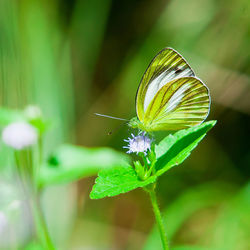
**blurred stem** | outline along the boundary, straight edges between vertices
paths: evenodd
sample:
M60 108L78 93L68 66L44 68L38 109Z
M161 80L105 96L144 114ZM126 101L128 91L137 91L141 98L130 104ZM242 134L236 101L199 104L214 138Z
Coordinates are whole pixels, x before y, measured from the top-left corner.
M47 226L43 212L41 206L39 198L37 195L33 195L32 198L32 202L31 200L32 205L35 222L36 226L36 230L39 238L46 246L46 249L50 250L54 250L55 248L51 239Z
M38 142L39 146L38 144L39 148L39 167L38 168L41 166L43 158L43 136L44 135L40 134Z
M29 170L29 176L32 187L33 188L35 188L34 177L34 170L33 157L33 153L32 149L27 149L27 151L25 152L27 155L27 159L28 157L27 161L26 166L28 166Z
M51 239L49 233L43 212L41 206L39 197L39 193L37 191L37 187L36 180L34 180L35 176L31 173L35 170L34 162L32 160L32 150L28 151L21 151L23 152L15 151L15 157L16 165L20 180L24 193L28 200L33 214L37 236L38 236L40 240L46 248L44 249L50 250L54 250L55 248ZM20 161L21 153L25 153L26 161L24 162ZM40 165L40 158L39 163L37 167L38 169ZM26 176L28 170L30 174ZM28 160L26 154L28 154Z
M33 195L33 200L32 198L33 204L34 214L36 221L36 227L40 240L42 240L46 245L46 249L50 250L54 250L55 248L49 233L45 218L42 209L40 199L40 192L38 192L37 187L39 176L39 172L42 164L43 158L43 139L42 134L40 134L38 144L38 160L37 165L32 167L35 167L35 180L34 184L36 188L36 192Z
M15 160L16 166L16 167L18 174L20 182L21 188L24 194L28 193L27 192L26 187L26 178L24 169L22 169L22 165L20 161L20 156L19 151L15 150L14 153Z
M44 135L40 134L38 142L38 161L37 165L35 169L35 180L36 186L38 186L39 174L40 170L43 160L43 136Z
M169 250L168 242L166 234L163 223L159 207L157 201L157 199L155 191L154 185L151 185L151 187L147 189L146 189L149 193L153 209L155 216L156 222L159 230L162 243L163 249L165 250Z
M14 156L15 158L16 168L20 179L24 178L21 176L23 176L21 168L20 159L18 153L18 151L14 151Z

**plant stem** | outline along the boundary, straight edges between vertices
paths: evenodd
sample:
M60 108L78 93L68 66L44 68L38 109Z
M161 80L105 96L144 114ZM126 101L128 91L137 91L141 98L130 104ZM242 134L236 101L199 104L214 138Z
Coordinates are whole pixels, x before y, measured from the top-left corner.
M157 201L156 194L154 188L154 187L149 188L151 189L147 189L147 190L149 193L155 216L155 217L158 227L160 234L161 239L163 248L165 250L169 250L168 242L164 227L160 211Z
M33 210L36 226L36 228L38 236L42 242L46 245L46 249L50 250L54 250L55 248L51 239L49 233L47 226L42 209L41 207L39 198L35 195L32 198L32 204Z
M41 206L40 202L39 195L36 184L35 177L33 173L35 169L34 163L32 160L32 151L25 151L21 152L28 155L25 155L25 159L24 166L20 160L20 155L16 150L15 155L16 165L24 195L26 196L33 214L36 232L39 239L46 250L54 250L55 248L51 239L49 233L47 226ZM26 175L27 171L30 174Z
M43 158L43 140L42 135L40 135L38 143L38 161L35 167L33 165L35 174L34 177L34 182L36 189L32 199L33 203L34 212L36 220L36 226L38 235L40 239L40 240L44 241L46 245L46 249L50 250L54 250L55 248L52 241L49 233L44 215L42 209L40 201L40 193L38 189L37 191L37 185L40 168L42 164Z
M38 181L38 178L40 169L43 162L43 140L42 133L39 137L38 144L38 153L37 151L38 157L36 163L34 167L34 181L37 188Z

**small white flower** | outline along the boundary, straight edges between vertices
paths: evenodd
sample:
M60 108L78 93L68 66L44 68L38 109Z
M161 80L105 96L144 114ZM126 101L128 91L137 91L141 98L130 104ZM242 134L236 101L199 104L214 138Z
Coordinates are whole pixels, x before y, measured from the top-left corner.
M128 146L124 146L123 148L125 148L130 149L126 152L129 153L137 153L143 152L145 155L148 149L149 151L151 147L151 144L152 140L146 136L144 135L140 135L134 136L132 133L132 138L128 138L128 140L123 140L126 142L128 142Z
M16 122L9 125L3 129L2 138L5 144L15 149L20 150L26 147L33 145L37 142L38 136L37 130L33 126L28 123L24 122Z
M25 108L24 112L26 116L30 119L36 119L41 117L42 116L42 112L40 108L38 106L34 105L29 105Z

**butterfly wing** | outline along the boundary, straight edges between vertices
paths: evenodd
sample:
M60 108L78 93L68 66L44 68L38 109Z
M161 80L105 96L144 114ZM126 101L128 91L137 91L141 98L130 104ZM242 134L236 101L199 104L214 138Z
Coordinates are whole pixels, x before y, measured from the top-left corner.
M169 82L175 79L183 77L194 76L194 72L182 56L172 48L165 48L156 55L148 67L143 76L141 82L137 91L136 100L136 105L137 115L140 121L143 122L146 111L153 98L162 87Z
M210 105L210 98L209 91L205 84L199 79L195 77L183 77L171 81L162 87L153 98L148 106L144 116L143 124L147 131L170 130L175 130L187 128L191 126L197 125L204 121L209 113Z

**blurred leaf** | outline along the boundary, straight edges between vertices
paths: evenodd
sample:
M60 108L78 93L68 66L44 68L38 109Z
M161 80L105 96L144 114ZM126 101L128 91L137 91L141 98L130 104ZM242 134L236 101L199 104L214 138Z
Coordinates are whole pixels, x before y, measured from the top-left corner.
M171 249L174 250L216 250L215 248L204 247L200 246L186 245L184 246L178 246ZM218 250L220 249L216 249Z
M186 191L181 195L163 211L163 223L165 224L168 237L171 240L187 219L201 209L217 205L222 203L230 199L234 193L234 187L228 184L222 183L211 183L207 184L203 184L201 185ZM161 249L161 240L158 232L156 227L154 227L143 249L146 250L157 249Z
M44 146L44 152L47 156L54 148L65 140L69 141L69 132L73 124L74 119L73 104L73 91L70 56L70 48L67 39L66 34L62 32L61 27L56 16L47 14L54 11L55 6L52 2L48 7L43 1L24 0L20 6L20 20L22 36L22 48L24 57L23 64L25 68L27 89L27 98L28 104L36 105L40 107L46 119L53 121L54 126L46 134L43 140Z
M37 118L35 119L29 120L29 123L35 127L39 132L40 134L44 134L47 130L48 131L51 126L51 121L46 120L42 118Z
M37 242L33 241L31 242L26 246L24 250L44 250L44 247L40 244Z
M157 176L161 175L174 166L180 164L189 156L191 152L198 144L202 140L206 134L216 123L216 121L209 121L197 126L187 129L181 130L172 135L172 134L169 135L164 139L155 147L156 155L157 159L155 167Z
M2 108L4 107L0 108L0 126L5 126L9 124L10 123L18 121L24 121L25 119L25 117L21 111L9 109L7 108Z
M29 119L26 115L22 110L18 110L6 108L2 107L1 109L0 107L0 126L6 126L11 123L21 121L28 122L32 125L38 130L40 134L42 134L48 130L51 126L51 122L41 117L33 119Z
M96 0L92 0L91 2L77 1L76 7L74 12L73 23L73 34L77 38L75 42L77 42L81 49L78 50L78 56L81 56L83 61L84 71L86 66L86 74L91 74L93 72L97 57L99 52L106 27L106 23L108 18L111 4L111 0L102 1ZM89 35L80 35L81 34L87 34Z
M143 187L156 181L156 177L154 176L151 177L144 181L139 180L137 175L135 171L132 166L131 166L127 164L125 165L118 166L114 168L101 171L98 175L98 177L94 186L90 194L90 198L93 199L99 199L101 198L114 196L123 193L130 191L139 187Z
M39 177L39 186L44 186L52 184L61 183L66 183L97 174L101 169L113 167L125 164L128 160L128 158L125 154L119 153L111 149L107 148L91 148L91 149L78 146L68 145L61 145L58 149L50 158L48 163L43 165Z
M249 249L249 242L250 222L249 218L250 204L250 182L244 187L243 187L237 195L232 198L228 203L220 212L218 218L212 228L212 236L210 242L220 250L233 250L235 249L240 250Z
M23 104L26 97L25 93L22 91L26 88L26 83L21 80L23 80L22 63L21 58L20 43L21 37L18 28L19 12L18 14L17 2L12 0L0 0L0 35L1 33L0 40L0 100L1 106L5 105L11 107L16 107Z
M89 106L90 88L92 87L94 74L95 73L98 60L98 56L102 47L102 42L105 35L107 20L108 22L109 13L112 1L110 0L101 1L99 0L94 0L90 1L76 1L76 3L73 15L72 22L71 34L72 46L74 57L74 63L73 65L78 73L75 81L78 86L78 91L75 92L75 96L77 101L76 105L76 109L81 111L81 112L85 109L85 105Z

